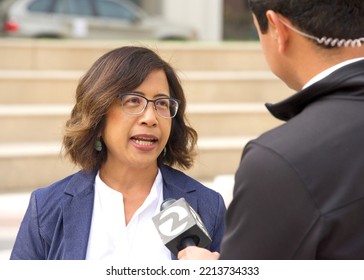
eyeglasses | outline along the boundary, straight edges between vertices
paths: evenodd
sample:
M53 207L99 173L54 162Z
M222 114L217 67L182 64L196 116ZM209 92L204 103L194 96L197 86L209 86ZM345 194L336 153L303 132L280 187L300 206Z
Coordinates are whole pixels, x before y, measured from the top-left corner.
M127 93L125 94L119 94L118 97L121 102L122 109L126 114L131 115L138 115L142 114L145 110L149 102L154 103L154 108L157 112L160 117L167 118L174 118L176 115L178 110L179 100L173 98L163 97L157 98L153 100L148 99L138 94L134 93Z

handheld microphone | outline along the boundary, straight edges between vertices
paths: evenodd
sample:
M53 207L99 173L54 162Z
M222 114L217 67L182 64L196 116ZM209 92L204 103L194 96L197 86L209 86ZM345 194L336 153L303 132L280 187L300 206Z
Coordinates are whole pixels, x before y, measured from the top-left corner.
M152 218L154 224L165 246L177 257L179 251L189 246L207 247L211 242L211 238L206 228L197 212L190 206L184 198L178 199L180 200L168 199L163 202L161 206L161 212Z

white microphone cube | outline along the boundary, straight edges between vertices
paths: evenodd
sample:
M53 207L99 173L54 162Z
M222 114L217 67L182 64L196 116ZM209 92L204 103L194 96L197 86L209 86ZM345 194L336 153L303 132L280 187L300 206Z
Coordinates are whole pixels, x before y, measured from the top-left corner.
M200 217L197 213L187 202L184 198L181 198L153 217L153 221L162 240L165 245L173 254L177 256L179 250L183 249L182 240L189 238L193 239L196 246L205 248L211 243L211 239Z

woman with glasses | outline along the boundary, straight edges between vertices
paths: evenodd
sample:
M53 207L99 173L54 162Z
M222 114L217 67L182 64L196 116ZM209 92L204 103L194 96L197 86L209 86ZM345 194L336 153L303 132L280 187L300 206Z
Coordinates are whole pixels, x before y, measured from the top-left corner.
M211 240L207 248L212 251L218 251L222 237L225 206L221 195L206 187L177 169L187 169L192 166L197 136L196 131L188 125L185 114L186 101L182 87L173 68L149 48L127 46L110 51L99 58L91 67L80 81L76 93L76 102L66 126L63 141L65 153L81 170L45 188L39 189L32 193L27 211L23 220L10 259L70 259L125 260L167 260L177 258L164 244L152 219L159 213L162 202L166 200L184 198L199 215ZM169 230L173 236L173 226L184 225L183 216L171 217Z

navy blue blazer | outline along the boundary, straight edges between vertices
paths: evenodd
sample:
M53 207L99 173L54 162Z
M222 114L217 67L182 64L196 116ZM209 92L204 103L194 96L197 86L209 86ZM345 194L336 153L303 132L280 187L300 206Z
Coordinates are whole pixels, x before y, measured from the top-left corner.
M26 259L41 260L45 259L54 260L58 259L69 260L85 260L92 216L94 197L94 184L96 172L88 172L80 171L47 187L36 190L31 194L29 205L26 212L17 235L10 259ZM163 177L163 191L164 199L169 198L177 199L184 197L201 217L212 239L212 244L207 248L212 251L219 251L224 229L224 219L226 208L222 196L218 193L204 186L192 178L181 172L165 165L161 165L160 169ZM173 260L175 256L171 254Z

